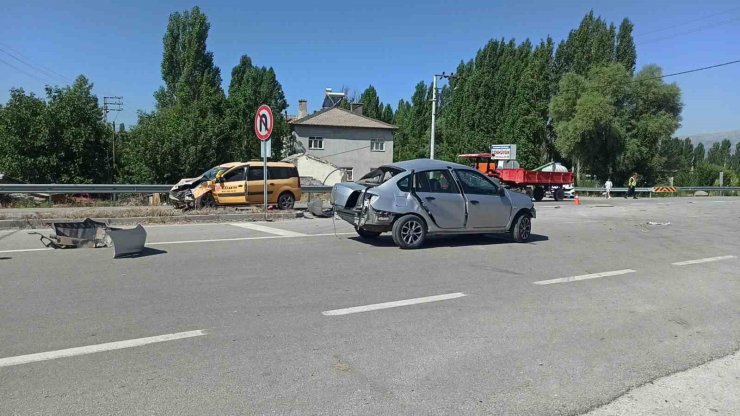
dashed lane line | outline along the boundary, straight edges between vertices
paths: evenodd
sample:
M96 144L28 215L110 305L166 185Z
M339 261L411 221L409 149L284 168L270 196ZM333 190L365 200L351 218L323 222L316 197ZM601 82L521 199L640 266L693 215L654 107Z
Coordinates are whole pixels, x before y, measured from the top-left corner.
M420 304L458 298L466 296L464 293L458 293L454 293L439 295L403 300L367 305L340 309L325 311L321 313L326 316L334 316L351 314L405 306Z
M36 362L76 356L108 351L142 346L150 344L201 336L206 334L204 330L194 330L185 332L175 333L143 338L99 344L38 353L18 356L4 358L0 358L0 368Z
M286 237L302 237L307 235L305 234L266 226L253 223L248 223L231 223L230 225L255 231Z
M733 255L728 255L724 256L705 258L671 263L672 265L679 266L684 266L688 265L704 263L724 260L737 258Z
M567 283L571 282L605 277L621 275L632 273L634 273L637 271L630 269L626 269L622 270L612 271L590 274L582 275L547 280L537 281L533 284L540 285L545 285L561 283Z

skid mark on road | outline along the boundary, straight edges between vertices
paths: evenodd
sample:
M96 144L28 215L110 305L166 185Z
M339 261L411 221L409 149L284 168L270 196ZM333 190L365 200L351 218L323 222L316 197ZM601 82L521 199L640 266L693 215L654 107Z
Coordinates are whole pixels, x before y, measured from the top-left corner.
M565 283L583 280L593 279L597 278L613 276L622 275L631 273L635 273L637 271L630 269L626 269L622 270L612 271L590 274L582 275L539 281L534 282L534 284L539 285L545 285L561 283Z
M420 304L458 298L466 296L464 293L457 293L453 293L403 300L360 306L326 311L322 312L323 315L328 316L334 316L351 314L405 306Z
M275 235L287 237L301 237L307 235L305 234L266 226L253 223L232 223L228 225L233 226Z
M724 256L705 258L693 260L671 263L672 265L679 266L684 266L688 265L704 263L724 260L737 258L733 255L727 255L729 256Z
M5 367L56 359L89 354L101 352L142 346L150 344L201 336L206 335L204 330L189 331L136 339L106 343L39 353L3 358L0 359L0 367Z

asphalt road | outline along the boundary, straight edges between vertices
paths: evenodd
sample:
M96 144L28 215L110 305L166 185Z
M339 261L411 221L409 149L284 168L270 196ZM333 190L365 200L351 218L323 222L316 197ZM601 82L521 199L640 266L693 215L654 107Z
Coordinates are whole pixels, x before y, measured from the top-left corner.
M539 202L532 243L516 244L502 236L437 239L416 251L398 250L387 235L372 243L359 240L347 224L326 219L307 219L246 225L214 224L147 227L149 249L143 257L112 260L112 249L45 250L27 231L0 231L0 415L240 415L244 414L347 415L452 414L573 415L588 412L650 381L732 354L740 348L740 199L673 199L589 201L585 204Z

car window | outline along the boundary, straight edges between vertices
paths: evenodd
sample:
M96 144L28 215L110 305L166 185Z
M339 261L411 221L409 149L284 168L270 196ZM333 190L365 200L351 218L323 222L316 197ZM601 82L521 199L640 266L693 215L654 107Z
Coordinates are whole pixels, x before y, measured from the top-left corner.
M456 174L460 180L462 186L465 193L469 194L488 195L495 195L498 191L498 187L484 176L476 171L462 170L456 170Z
M268 166L268 174L271 179L289 179L295 177L297 177L297 173L296 168L290 167L272 167Z
M409 187L410 179L411 175L407 175L407 176L397 181L397 186L401 191L405 192L409 192L410 190L410 185Z
M445 193L460 193L448 170L435 170L431 171L419 172L415 174L416 178L416 184L415 188L416 192Z
M226 171L227 169L220 166L215 166L202 174L201 176L206 178L207 180L211 180L215 179L216 175L219 171Z
M243 167L239 167L229 172L224 175L224 181L227 182L240 181L244 181L245 178L244 173L244 169Z
M359 183L374 185L379 185L390 179L405 170L393 167L384 166L373 170L367 174L357 181Z
M263 167L250 167L248 170L248 180L250 181L259 180L263 180ZM268 172L269 174L269 169Z

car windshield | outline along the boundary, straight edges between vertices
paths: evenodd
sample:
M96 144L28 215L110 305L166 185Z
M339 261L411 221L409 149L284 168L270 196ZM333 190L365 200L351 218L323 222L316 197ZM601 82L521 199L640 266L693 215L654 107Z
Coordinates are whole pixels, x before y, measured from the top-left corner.
M395 167L384 166L373 170L367 174L357 181L359 183L369 185L379 185L385 182L405 170Z
M227 169L220 167L222 166L215 166L202 174L201 176L206 178L207 180L211 180L215 179L216 175L219 170L223 170L225 171Z

